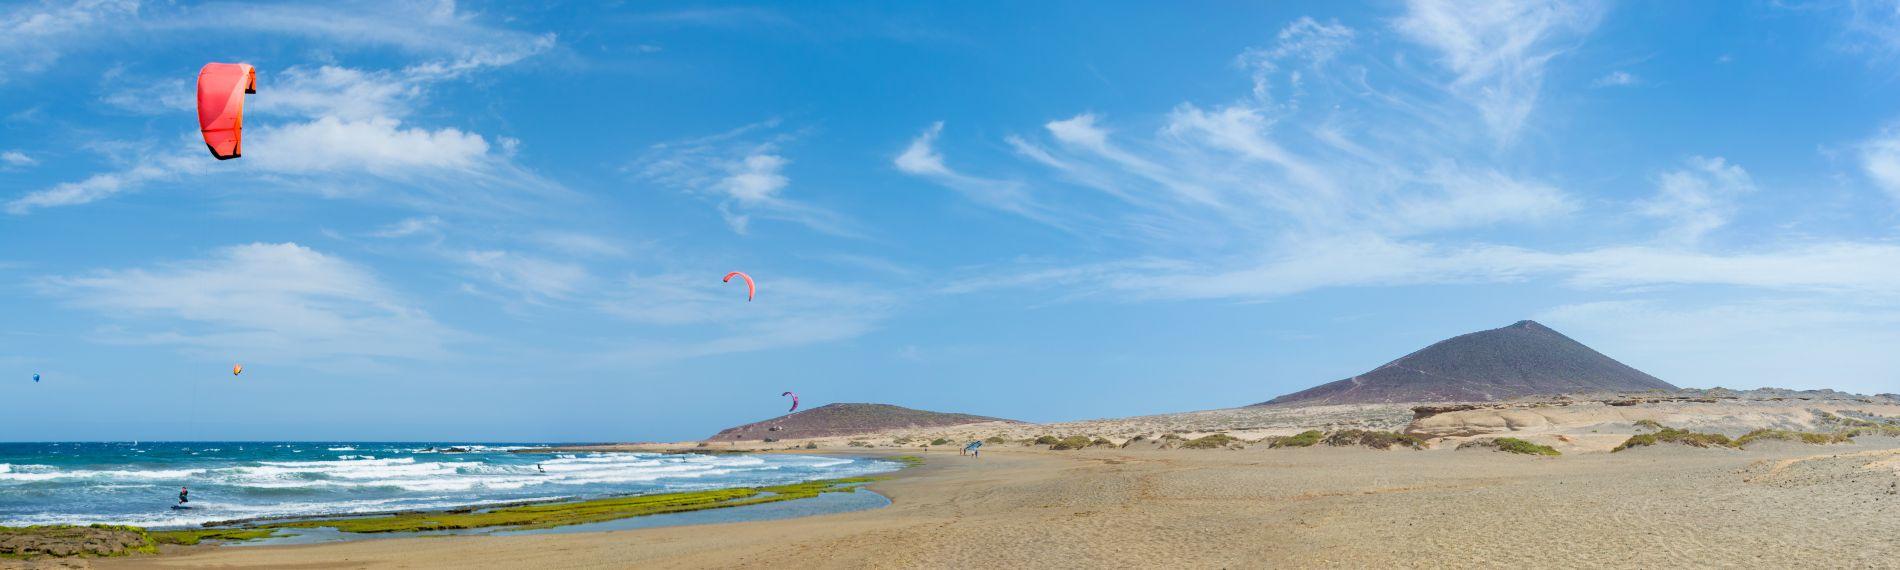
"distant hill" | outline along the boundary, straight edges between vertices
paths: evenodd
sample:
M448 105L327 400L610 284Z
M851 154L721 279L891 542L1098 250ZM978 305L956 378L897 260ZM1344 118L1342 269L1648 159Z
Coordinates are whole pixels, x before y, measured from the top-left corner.
M1311 405L1324 404L1455 401L1492 401L1520 396L1605 391L1676 390L1673 385L1621 363L1534 321L1524 320L1503 328L1476 332L1441 341L1358 376L1321 385L1255 405L1298 403Z
M932 412L885 404L857 403L834 403L762 421L724 429L707 440L760 440L766 438L783 439L845 436L909 428L930 428L998 421L1021 423L1016 421L968 414Z

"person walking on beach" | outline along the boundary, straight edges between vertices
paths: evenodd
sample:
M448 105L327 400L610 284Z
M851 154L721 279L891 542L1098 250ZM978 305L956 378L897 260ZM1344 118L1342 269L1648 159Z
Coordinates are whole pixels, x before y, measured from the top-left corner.
M179 495L179 504L183 504L188 502L188 488L182 486Z

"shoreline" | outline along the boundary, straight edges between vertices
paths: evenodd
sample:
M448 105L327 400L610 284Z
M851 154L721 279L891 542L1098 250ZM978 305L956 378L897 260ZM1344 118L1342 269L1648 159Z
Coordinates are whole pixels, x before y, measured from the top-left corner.
M1900 544L1883 539L1900 521L1889 486L1900 482L1900 440L1881 438L1851 444L1770 446L1745 452L1662 446L1626 452L1540 458L1488 451L1332 448L1209 450L1096 448L1072 451L1002 446L977 458L945 456L870 485L892 502L885 508L787 519L560 534L402 538L311 545L175 550L156 557L94 560L98 568L356 568L619 567L760 568L772 567L941 568L1448 566L1608 567L1701 565L1776 566L1880 566L1900 557Z

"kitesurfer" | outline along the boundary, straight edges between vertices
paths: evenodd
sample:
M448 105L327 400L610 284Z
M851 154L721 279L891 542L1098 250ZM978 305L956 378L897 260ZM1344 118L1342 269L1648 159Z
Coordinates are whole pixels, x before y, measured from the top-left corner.
M183 504L189 502L188 497L188 488L182 486L179 495L179 504Z

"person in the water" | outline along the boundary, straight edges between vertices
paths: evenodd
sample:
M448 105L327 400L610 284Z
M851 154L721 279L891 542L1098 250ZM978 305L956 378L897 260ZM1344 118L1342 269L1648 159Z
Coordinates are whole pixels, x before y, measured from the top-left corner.
M183 504L188 502L188 488L182 486L178 497L179 499L179 504Z

